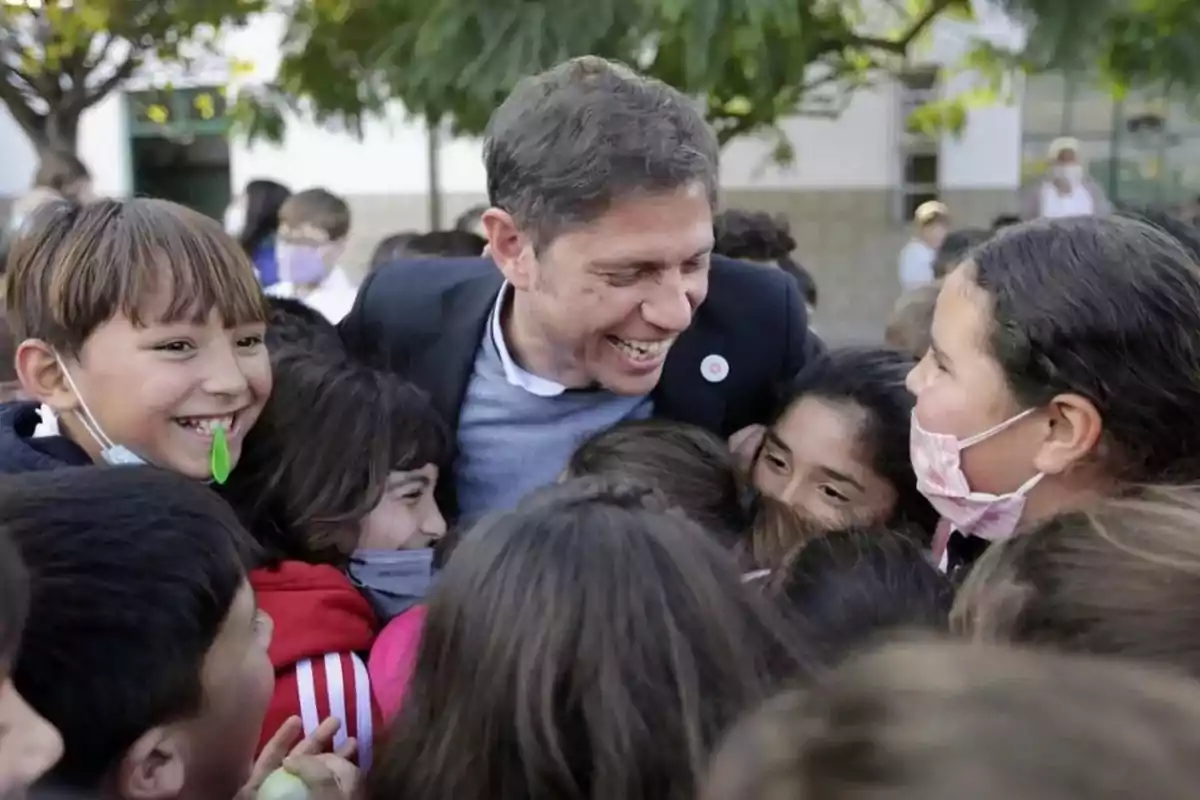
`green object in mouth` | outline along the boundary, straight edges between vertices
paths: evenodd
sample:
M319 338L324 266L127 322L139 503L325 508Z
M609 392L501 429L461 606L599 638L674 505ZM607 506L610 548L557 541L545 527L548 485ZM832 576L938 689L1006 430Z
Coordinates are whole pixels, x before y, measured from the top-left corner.
M214 427L210 463L211 474L217 484L225 484L231 472L230 456L226 433L223 427Z

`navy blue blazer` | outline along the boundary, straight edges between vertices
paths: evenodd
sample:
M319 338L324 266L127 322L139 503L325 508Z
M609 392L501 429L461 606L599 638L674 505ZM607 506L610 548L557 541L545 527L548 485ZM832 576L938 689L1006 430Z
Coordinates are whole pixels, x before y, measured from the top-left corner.
M677 338L669 353L653 397L655 415L700 426L724 438L749 424L768 422L780 400L779 391L802 371L820 369L825 348L807 326L806 307L794 280L780 270L713 256L706 301L697 309L691 327ZM452 430L456 430L476 353L504 278L491 260L483 258L401 260L381 267L363 283L351 312L338 327L350 353L397 372L426 390ZM722 356L729 365L726 379L713 383L703 377L700 363L710 355ZM444 512L454 517L453 480L439 481L439 498Z

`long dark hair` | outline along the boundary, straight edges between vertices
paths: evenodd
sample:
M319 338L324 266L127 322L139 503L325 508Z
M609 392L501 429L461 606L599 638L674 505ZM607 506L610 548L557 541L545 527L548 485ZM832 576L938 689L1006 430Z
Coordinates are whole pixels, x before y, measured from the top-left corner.
M1200 427L1190 422L1200 403L1200 274L1186 243L1160 228L1120 216L1067 218L1032 222L1004 231L975 250L966 268L970 279L986 293L990 306L986 344L997 361L1017 402L1023 409L1044 406L1057 395L1069 393L1088 399L1104 421L1095 457L1110 478L1128 483L1200 481Z
M733 720L801 672L807 675L810 660L771 604L743 580L733 560L693 522L671 510L658 492L643 484L604 478L581 478L533 494L513 512L483 522L467 536L448 563L430 601L420 651L407 700L365 784L368 800L491 800L498 797L532 800L691 800L713 744Z
M340 353L285 346L271 355L275 386L261 417L246 437L239 463L221 491L265 550L266 564L285 559L338 564L347 557L357 541L357 524L379 504L392 470L416 470L429 463L441 464L450 444L443 425L422 391L391 373L346 359Z
M279 211L283 204L291 195L290 189L272 180L253 180L248 183L245 189L245 222L240 238L240 243L248 256L253 257L262 244L275 234L279 226Z

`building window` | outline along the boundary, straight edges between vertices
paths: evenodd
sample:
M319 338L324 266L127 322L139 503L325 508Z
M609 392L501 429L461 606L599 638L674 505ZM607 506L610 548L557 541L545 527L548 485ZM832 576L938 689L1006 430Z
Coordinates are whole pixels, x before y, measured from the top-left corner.
M907 122L915 110L940 97L939 70L933 66L912 68L900 77L897 108L897 119L894 128L897 132L897 147L900 157L899 191L895 211L898 221L906 223L912 220L917 207L928 201L938 199L939 183L939 137L911 131Z

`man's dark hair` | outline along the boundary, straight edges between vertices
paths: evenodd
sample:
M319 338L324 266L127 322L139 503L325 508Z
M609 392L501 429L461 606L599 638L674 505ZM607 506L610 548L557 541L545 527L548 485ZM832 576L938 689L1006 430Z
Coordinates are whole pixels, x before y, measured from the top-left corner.
M71 788L94 790L140 736L156 726L196 714L204 701L201 674L204 661L246 579L245 564L256 558L254 545L227 504L201 483L172 472L151 467L88 467L8 476L0 487L0 527L16 544L32 578L30 606L14 676L17 689L63 736L66 753L49 775L50 782Z
M719 143L692 100L663 82L640 76L628 67L594 56L583 56L521 81L492 116L486 129L484 149L489 202L512 215L517 225L532 235L534 247L544 247L566 229L595 220L620 199L639 191L666 192L699 182L716 206Z

